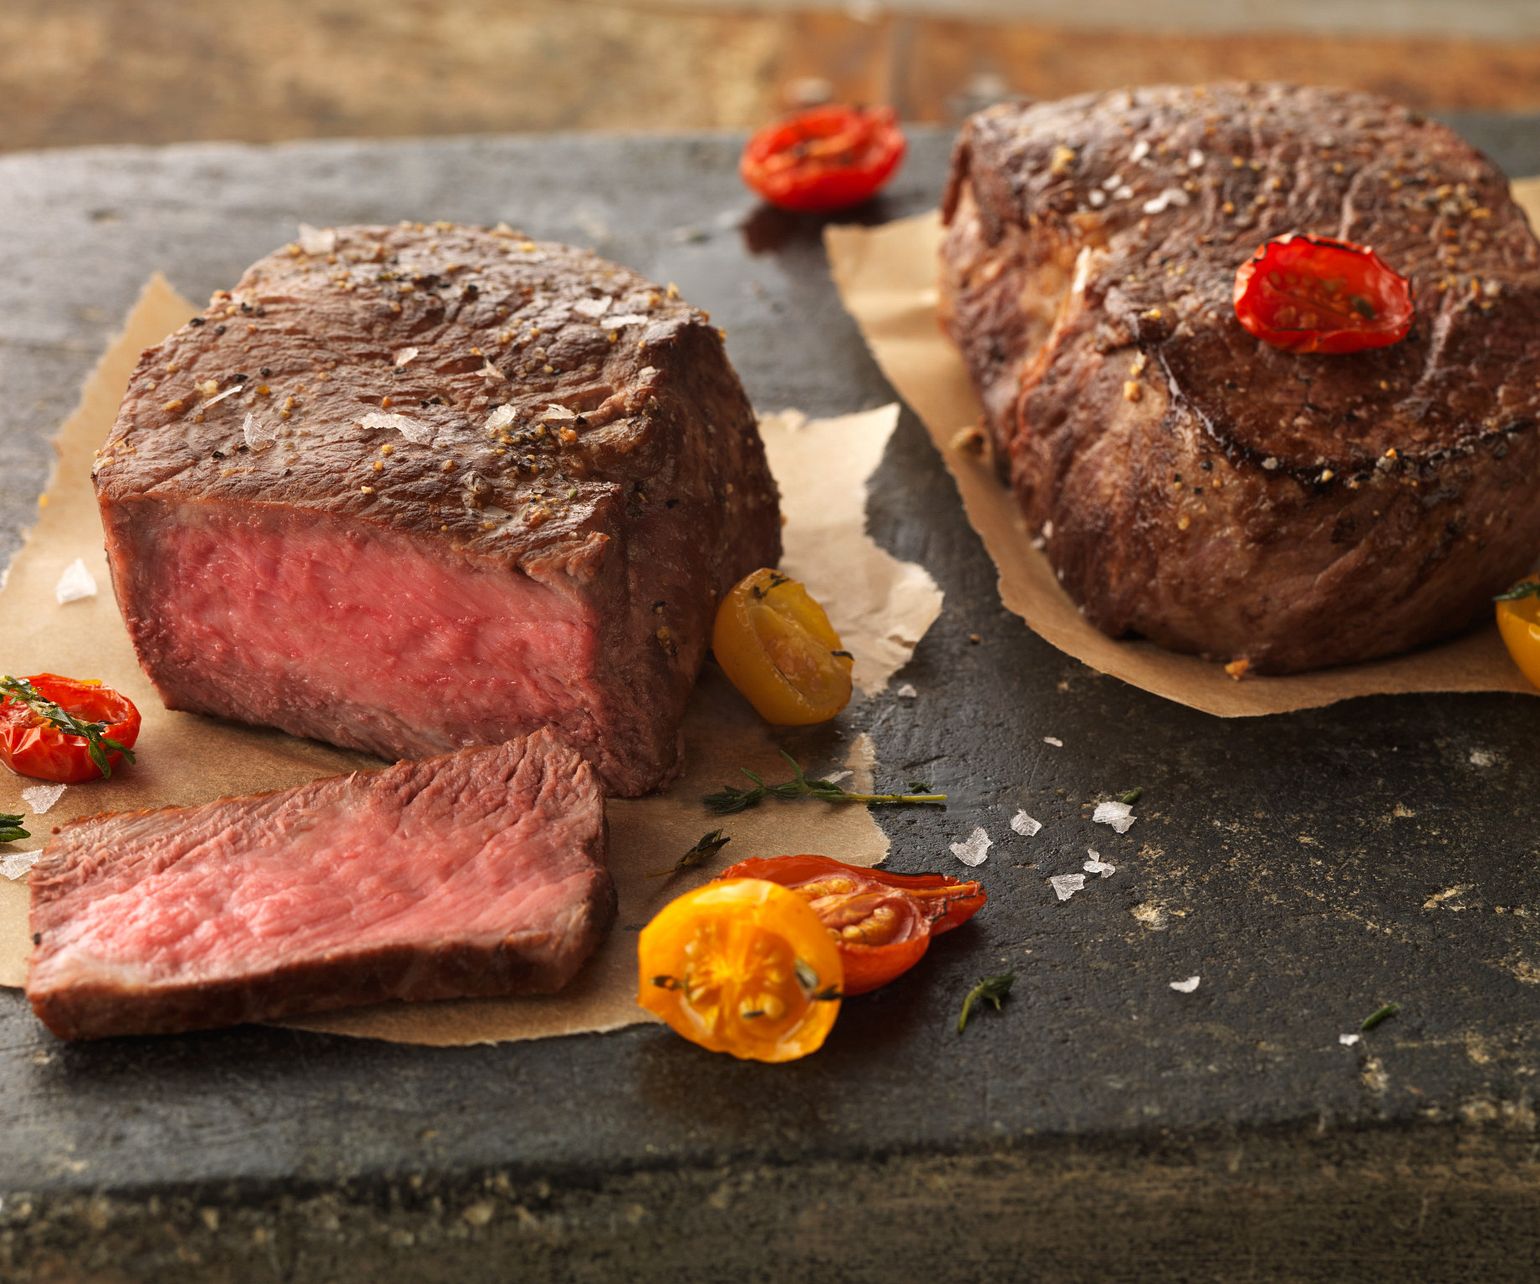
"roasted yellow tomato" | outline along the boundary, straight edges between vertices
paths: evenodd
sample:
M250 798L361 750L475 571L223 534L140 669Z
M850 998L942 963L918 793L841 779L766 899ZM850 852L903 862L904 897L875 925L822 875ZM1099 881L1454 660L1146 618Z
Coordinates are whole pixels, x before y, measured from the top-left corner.
M747 576L728 592L716 612L712 641L715 657L730 680L765 720L775 725L798 726L827 721L841 711L850 700L852 659L822 609L801 584L771 569L763 568Z
M806 899L795 892L763 879L738 879L709 883L672 901L640 932L638 1002L684 1037L712 1051L764 1062L783 1062L811 1054L823 1044L838 1014L844 972L836 943Z
M1540 688L1540 577L1530 577L1498 600L1496 612L1499 631L1515 664L1533 685Z

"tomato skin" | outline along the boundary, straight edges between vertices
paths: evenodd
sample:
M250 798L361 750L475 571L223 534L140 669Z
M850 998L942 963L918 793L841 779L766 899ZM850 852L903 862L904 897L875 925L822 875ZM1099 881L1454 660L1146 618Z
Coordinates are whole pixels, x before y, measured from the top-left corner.
M785 726L811 725L832 719L849 703L853 662L822 608L799 582L763 567L736 584L721 601L713 623L712 652L729 679L768 723Z
M827 105L800 112L758 130L749 141L740 160L740 175L747 186L773 205L793 212L820 213L852 206L868 200L888 181L903 159L907 145L892 108Z
M638 946L638 1003L684 1037L709 1050L748 1060L777 1063L808 1056L823 1044L838 1015L844 977L841 956L819 918L802 897L774 883L754 878L710 882L669 902L641 931Z
M1336 238L1292 234L1267 241L1237 270L1233 294L1235 312L1242 326L1253 336L1274 347L1295 353L1343 354L1393 345L1408 336L1414 316L1410 284L1366 246Z
M1500 634L1514 662L1531 684L1540 689L1540 595L1531 595L1513 600L1499 601L1496 605L1496 618ZM1540 577L1532 577L1524 583L1540 582Z
M965 922L985 904L987 896L978 882L955 880L939 874L906 875L848 864L819 854L747 859L724 870L720 877L765 879L780 884L806 897L835 941L844 965L844 993L848 998L880 988L914 966L926 952L932 938ZM872 916L879 909L885 912L880 921Z
M63 733L19 699L8 696L0 699L0 762L16 774L32 778L71 784L100 778L103 774L89 756L85 737ZM140 732L141 715L130 700L98 681L80 680L44 673L25 679L44 697L83 721L106 723L104 736L131 750ZM115 749L107 754L109 766L116 771L124 756Z

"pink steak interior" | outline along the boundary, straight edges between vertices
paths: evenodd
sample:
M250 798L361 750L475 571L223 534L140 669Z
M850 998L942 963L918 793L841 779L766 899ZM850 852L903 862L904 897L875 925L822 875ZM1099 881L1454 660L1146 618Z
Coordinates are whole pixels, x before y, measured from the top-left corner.
M125 522L120 509L111 548L114 575L142 662L170 706L215 713L357 747L425 754L500 740L544 723L559 726L579 743L592 742L600 696L595 679L596 628L581 596L546 586L509 567L478 561L383 530L284 508L247 508L235 513L213 505L141 503Z

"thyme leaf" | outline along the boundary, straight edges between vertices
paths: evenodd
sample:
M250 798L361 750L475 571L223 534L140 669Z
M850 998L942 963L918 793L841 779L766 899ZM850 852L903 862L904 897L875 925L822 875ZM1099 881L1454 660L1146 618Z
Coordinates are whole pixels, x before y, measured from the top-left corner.
M1138 802L1143 793L1143 787L1138 787L1129 790L1119 796L1119 801L1126 805L1132 805Z
M23 816L19 814L10 814L0 813L0 843L7 843L30 837L29 831L22 827Z
M744 768L739 771L754 785L750 790L728 786L702 799L708 809L716 815L734 814L756 806L767 797L785 800L810 797L833 803L859 803L869 805L943 805L947 799L946 794L929 792L893 793L861 793L846 791L835 783L822 779L809 779L799 764L782 750L782 755L791 766L794 775L788 780L768 785L758 774Z
M992 1004L996 1011L1000 1010L1003 999L1007 997L1015 980L1015 972L983 978L969 991L964 1000L957 1024L958 1035L963 1034L973 1009L977 1004L985 1002Z
M655 878L669 877L702 864L719 851L731 840L720 828L705 834L670 867L650 872L647 876Z
M1365 1018L1360 1027L1361 1031L1370 1031L1387 1019L1397 1014L1400 1010L1398 1002L1390 1002L1385 1004Z
M1540 578L1521 582L1503 593L1497 595L1492 599L1496 602L1514 601L1531 597L1540 597Z
M85 739L88 756L104 778L111 778L112 770L108 754L116 751L129 763L135 762L135 755L128 747L105 735L109 724L102 722L87 722L70 713L61 706L43 696L28 679L0 675L0 697L23 704L61 733Z

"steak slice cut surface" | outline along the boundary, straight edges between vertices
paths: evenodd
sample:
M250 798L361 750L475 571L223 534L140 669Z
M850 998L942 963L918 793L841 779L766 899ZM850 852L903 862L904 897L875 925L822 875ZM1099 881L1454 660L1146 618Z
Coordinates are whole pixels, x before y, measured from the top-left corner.
M33 942L26 991L35 1012L55 1034L67 1039L184 1031L384 1001L555 992L572 979L612 921L616 897L606 868L603 800L590 764L555 735L544 731L507 743L315 782L290 790L190 807L104 815L64 825L30 873Z
M968 121L953 154L942 255L942 316L979 389L995 461L1069 594L1097 627L1266 672L1289 672L1371 659L1446 637L1491 614L1491 597L1535 564L1540 534L1540 247L1498 169L1446 127L1372 94L1307 86L1221 84L1146 88L985 110ZM1232 303L1236 271L1265 242L1297 232L1366 243L1411 283L1416 318L1408 338L1390 347L1343 355L1298 354L1270 347L1243 330Z
M417 224L333 229L264 259L140 362L94 471L116 598L142 665L168 706L265 725L393 758L429 756L554 725L595 764L608 793L639 795L668 782L680 764L679 722L708 644L715 603L730 584L780 557L779 507L753 414L710 319L667 290L591 254L501 230Z

